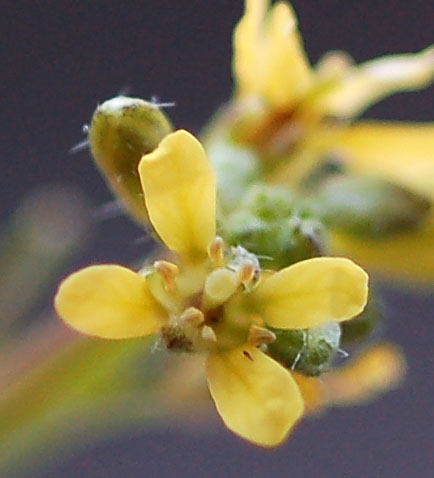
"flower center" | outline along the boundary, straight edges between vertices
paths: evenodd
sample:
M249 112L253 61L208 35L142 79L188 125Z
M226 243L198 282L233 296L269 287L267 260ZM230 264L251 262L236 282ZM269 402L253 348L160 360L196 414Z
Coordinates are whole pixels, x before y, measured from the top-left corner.
M262 327L260 320L254 318L245 306L247 295L257 286L260 276L260 267L257 257L240 246L226 250L220 237L216 237L209 246L208 257L200 267L185 264L179 270L177 265L164 261L158 261L145 273L153 296L166 308L169 318L161 333L161 339L169 351L204 352L216 349L232 349L247 342L255 345L259 345L272 342L275 338L273 333Z

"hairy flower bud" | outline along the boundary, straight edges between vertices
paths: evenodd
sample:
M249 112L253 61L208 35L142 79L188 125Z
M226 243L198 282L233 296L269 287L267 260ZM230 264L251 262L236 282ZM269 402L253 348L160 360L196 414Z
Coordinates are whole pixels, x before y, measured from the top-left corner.
M279 187L257 185L252 187L239 209L231 215L226 224L227 228L226 234L233 245L241 244L257 255L265 268L277 269L294 263L298 261L321 255L323 248L323 232L321 223L314 219L303 217L296 208L294 198L287 190Z
M405 188L381 179L370 177L354 177L339 175L326 180L315 195L318 210L328 223L335 228L347 232L374 237L379 237L414 228L423 223L429 213L431 205L427 199Z
M153 151L164 137L168 135L172 130L170 122L156 104L139 99L120 96L111 99L98 106L93 115L89 131L89 138L91 150L96 163L103 174L108 184L126 209L138 222L143 223L147 221L147 215L137 170L138 164L142 156Z
M276 335L276 340L272 343L268 345L268 352L271 357L277 360L287 367L308 376L317 376L328 369L340 343L341 330L339 324L331 322L308 330L290 330L270 329Z

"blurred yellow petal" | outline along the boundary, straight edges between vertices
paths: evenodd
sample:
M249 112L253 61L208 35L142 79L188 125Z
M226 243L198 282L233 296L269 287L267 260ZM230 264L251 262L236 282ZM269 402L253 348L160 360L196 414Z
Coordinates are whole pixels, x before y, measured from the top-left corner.
M343 254L352 258L368 269L376 272L386 278L400 281L409 280L423 285L434 284L434 217L419 230L405 232L389 237L375 239L363 238L353 235L338 233L332 234L330 246L335 253Z
M256 444L266 447L276 446L283 441L303 412L303 401L298 388L290 373L283 367L256 348L251 346L247 346L224 352L211 354L207 361L207 374L210 391L218 411L227 427L240 436Z
M404 377L406 369L406 365L404 357L397 346L393 344L381 344L370 348L343 367L322 376L324 386L327 391L328 398L327 399L329 405L334 405L345 406L365 403L375 398L380 394L397 387Z
M55 300L55 308L60 317L69 325L80 332L108 339L120 339L145 336L155 333L160 329L164 315L148 290L145 278L126 268L116 265L98 265L83 269L67 277L60 285Z
M311 69L303 48L302 41L297 26L297 19L290 5L282 2L276 4L266 15L270 2L266 0L246 0L245 14L234 31L234 50L233 69L239 97L258 96L269 102L272 107L279 108L286 108L295 102L310 87L312 79Z
M264 40L264 62L263 69L264 75L263 96L271 105L277 108L287 108L300 98L308 89L311 85L312 79L312 72L302 44L301 37L297 27L297 19L293 10L289 4L278 2L271 12Z
M361 268L348 259L340 258L327 258L323 257L301 261L274 274L263 281L251 295L253 306L266 322L270 326L283 329L301 329L315 327L327 322L347 320L359 314L363 309L367 300L368 284L368 276Z
M358 173L376 175L401 185L434 200L434 123L428 124L407 124L367 121L351 126L342 132L337 141L337 149L341 157L345 159L349 170Z
M349 171L358 174L377 176L400 185L434 200L434 124L406 124L366 121L349 127L339 135L335 148L340 157L344 158ZM379 273L388 278L409 279L414 281L434 283L434 214L420 229L397 234L389 237L372 239L337 233L333 234L331 244L335 252L349 256L366 267Z
M417 90L427 86L434 80L434 50L432 46L424 51L414 54L391 55L375 59L354 67L350 69L348 74L335 89L321 98L319 104L322 110L330 115L349 118L358 115L373 104L390 95L403 91Z
M192 258L206 254L207 247L215 236L216 206L216 191L215 176L202 146L196 138L186 131L180 130L165 137L155 151L144 156L139 165L139 173L144 193L148 213L153 226L160 237L169 248L182 255Z
M301 392L305 405L305 414L321 412L327 406L347 406L364 404L384 393L397 387L403 380L406 370L406 364L404 356L395 344L383 343L374 346L364 351L339 369L335 369L324 374L319 378L313 377L307 377L299 373L291 372Z
M265 14L269 6L269 0L245 0L245 12L234 31L233 42L234 53L233 56L233 73L235 78L238 95L242 97L258 94L258 57L260 56L262 28Z
M308 414L317 413L322 410L325 404L326 391L321 379L316 377L310 377L303 375L300 373L292 372L292 375L300 390L305 406L304 415Z

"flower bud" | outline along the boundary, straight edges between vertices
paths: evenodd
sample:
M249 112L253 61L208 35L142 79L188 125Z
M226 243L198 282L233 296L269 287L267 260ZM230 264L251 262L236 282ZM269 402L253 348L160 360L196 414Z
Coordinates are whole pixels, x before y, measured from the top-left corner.
M147 215L140 183L137 171L138 164L142 156L153 151L164 137L172 131L170 122L156 104L139 99L120 96L111 99L98 106L93 115L89 131L89 138L91 151L96 163L110 187L126 209L138 222L144 224L147 220Z
M340 342L341 330L338 323L331 322L308 330L290 330L270 329L276 335L276 340L272 343L268 345L268 354L288 368L299 372L307 376L317 376L328 369Z
M322 225L316 220L309 218L302 218L296 208L293 197L283 188L268 186L253 186L238 211L231 215L226 224L227 229L226 236L231 244L236 245L240 244L259 257L262 267L269 269L277 269L285 267L298 261L321 255L323 248L323 234Z
M315 195L315 201L319 212L331 226L343 231L373 237L379 237L414 228L420 225L426 218L430 210L431 204L427 199L400 186L381 179L369 177L352 177L341 175L326 180Z

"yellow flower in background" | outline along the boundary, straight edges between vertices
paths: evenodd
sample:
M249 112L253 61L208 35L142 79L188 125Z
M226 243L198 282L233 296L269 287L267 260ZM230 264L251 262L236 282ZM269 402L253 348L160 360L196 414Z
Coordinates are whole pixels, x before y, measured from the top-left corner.
M269 0L245 0L245 13L234 32L233 72L235 82L234 105L238 118L231 132L237 141L254 147L262 156L271 182L283 182L297 186L324 158L338 158L348 173L385 179L421 195L430 201L434 201L434 123L410 124L379 121L364 121L352 124L355 119L373 104L394 93L420 89L432 83L434 76L434 47L415 54L390 55L356 65L345 52L329 52L313 67L304 51L295 15L289 3L279 2L272 7ZM375 239L361 239L349 234L336 234L333 238L334 248L391 277L401 276L430 282L434 281L434 217L432 213L420 228L385 238Z
M291 373L266 354L266 346L276 338L266 326L283 329L306 329L333 321L337 322L350 319L363 311L367 298L367 274L350 260L339 258L319 258L303 261L274 273L261 274L257 258L241 247L226 250L223 241L216 236L216 187L214 174L201 145L191 134L181 130L166 136L155 151L142 157L138 168L149 218L158 236L174 254L175 262L158 261L137 273L119 265L101 265L88 267L71 275L60 285L55 301L57 313L70 326L84 333L109 339L121 339L158 334L168 350L205 353L208 384L217 409L227 427L243 438L265 447L275 446L283 440L303 413L303 401L298 387Z
M380 395L397 387L401 384L406 372L406 363L403 354L395 344L387 343L380 343L367 348L341 367L325 373L320 378L312 377L307 377L297 373L293 375L299 387L305 403L305 414L317 413L328 407L339 407L361 405L369 402Z
M295 13L287 2L277 2L272 8L269 0L245 0L245 13L234 31L234 46L233 67L236 99L241 101L255 97L269 109L291 111L306 107L311 110L310 114L320 114L337 118L353 118L359 115L370 106L389 95L402 91L418 90L428 85L434 80L434 48L431 47L417 54L391 55L355 65L349 55L339 51L326 53L315 67L311 66L304 50Z
M351 159L350 168L356 174L365 174L374 175L394 182L429 199L434 205L434 124L402 124L362 122L347 129L340 138L339 147L340 154ZM373 269L378 269L393 277L404 276L420 282L434 283L434 213L432 205L431 212L424 223L417 230L405 231L393 236L382 239L364 239L342 234L335 234L332 239L335 250L339 250Z
M269 0L245 0L245 14L234 32L234 53L233 66L236 85L236 93L239 98L248 98L254 95L264 100L274 108L281 109L289 107L305 94L311 88L313 81L313 75L306 56L303 50L295 16L290 6L284 3L279 3L269 11Z

